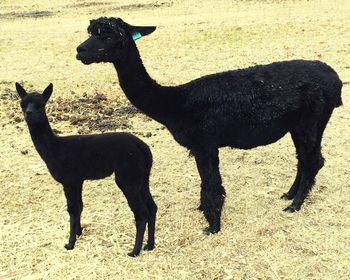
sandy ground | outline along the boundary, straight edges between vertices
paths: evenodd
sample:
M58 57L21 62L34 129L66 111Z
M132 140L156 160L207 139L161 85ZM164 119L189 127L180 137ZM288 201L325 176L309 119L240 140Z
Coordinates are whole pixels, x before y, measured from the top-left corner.
M69 1L29 0L19 1L3 0L0 4L0 203L0 279L345 279L350 279L350 142L350 96L350 2L345 0L285 1L196 1L192 0L156 1ZM149 74L161 84L179 84L206 74L258 64L297 58L322 60L332 66L343 80L343 106L335 110L324 135L323 148L326 164L319 174L313 191L300 212L289 215L281 210L289 204L278 197L290 188L296 172L295 152L289 134L275 144L246 151L225 148L220 150L220 166L227 197L222 219L222 232L208 237L201 233L207 222L196 209L198 203L200 182L194 161L185 149L179 146L162 126L135 111L121 91L114 68L109 64L85 66L75 59L75 47L87 37L86 30L89 20L103 15L120 17L132 24L156 25L158 30L137 43ZM111 131L126 131L136 134L151 146L155 158L151 179L152 192L159 207L156 236L156 249L152 252L144 252L136 259L125 256L135 240L133 218L124 198L112 179L86 182L84 190L83 234L73 251L66 251L63 246L68 236L68 219L62 187L49 176L45 165L36 153L23 120L14 88L15 81L23 83L26 89L42 91L50 81L54 84L54 93L47 110L53 127L62 135Z

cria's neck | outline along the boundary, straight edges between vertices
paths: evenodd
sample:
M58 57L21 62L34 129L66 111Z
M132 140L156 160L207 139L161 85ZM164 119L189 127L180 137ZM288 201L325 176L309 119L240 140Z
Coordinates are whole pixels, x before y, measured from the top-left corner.
M58 138L53 132L47 119L46 117L46 122L43 122L39 124L34 125L32 124L28 124L29 131L34 145L39 154L44 160L45 161L50 154L55 151L55 147L56 139Z

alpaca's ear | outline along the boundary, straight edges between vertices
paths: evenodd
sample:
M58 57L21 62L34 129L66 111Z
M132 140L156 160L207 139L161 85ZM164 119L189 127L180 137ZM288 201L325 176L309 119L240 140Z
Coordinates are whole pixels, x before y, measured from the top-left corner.
M155 26L131 26L130 24L130 31L134 40L136 40L144 36L148 35L157 29L156 28Z
M24 89L20 84L16 82L15 84L17 92L21 99L23 99L26 95L27 97L27 93Z
M51 95L53 90L53 85L51 82L47 87L42 94L43 98L44 96L45 102L47 102Z

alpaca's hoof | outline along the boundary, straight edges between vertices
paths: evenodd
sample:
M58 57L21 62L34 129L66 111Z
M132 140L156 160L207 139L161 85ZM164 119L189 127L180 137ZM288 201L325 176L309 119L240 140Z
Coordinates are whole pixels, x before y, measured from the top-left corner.
M301 209L293 205L289 205L291 206L286 207L283 211L290 213L292 213L296 212L300 210Z
M68 250L70 250L74 249L74 244L72 244L68 243L67 245L66 243L64 247Z
M219 232L221 230L213 227L208 227L204 229L203 232L205 235L215 234Z
M293 196L288 193L284 193L280 198L286 200L291 200L295 197Z
M154 244L152 245L153 244L149 245L151 244L146 244L143 249L143 250L148 251L152 251L154 248L155 247Z
M139 255L139 252L137 252L131 251L133 252L129 252L128 255L128 256L133 257L135 257Z

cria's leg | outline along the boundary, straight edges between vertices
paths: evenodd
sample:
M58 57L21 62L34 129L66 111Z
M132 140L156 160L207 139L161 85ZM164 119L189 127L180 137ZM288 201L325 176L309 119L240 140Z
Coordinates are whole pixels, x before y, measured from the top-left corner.
M128 255L132 257L136 257L140 253L142 246L146 225L149 215L147 207L142 196L140 192L140 188L141 184L139 183L135 183L134 176L126 178L117 177L116 182L124 194L128 202L128 204L132 211L134 215L136 224L136 237L134 246L132 251Z
M67 210L69 214L70 218L70 231L68 243L64 246L68 251L74 248L76 240L76 235L81 235L81 228L80 219L83 205L82 204L82 183L77 183L79 184L74 184L64 185L64 192L66 197L67 203Z
M76 233L79 237L82 233L81 218L81 216L83 210L83 206L82 195L80 195L78 202L79 209L78 211L79 215L78 220L76 224Z
M136 257L140 252L142 247L145 230L147 221L147 217L149 216L147 208L143 201L143 199L139 195L135 196L131 196L127 197L128 203L132 211L133 211L136 223L136 237L134 246L133 250L127 254L132 257Z
M205 234L216 233L220 231L220 221L222 209L224 203L225 195L225 191L222 184L221 176L219 170L219 165L218 148L211 149L207 148L205 149L193 151L195 157L198 170L202 181L201 186L201 196L200 207L203 211L205 217L209 223L209 227L205 229Z
M156 218L157 206L154 201L148 187L146 188L148 189L143 192L142 191L142 196L148 209L148 215L149 213L147 224L148 222L148 238L147 243L144 247L144 250L153 250L155 245L155 226Z

